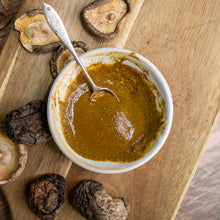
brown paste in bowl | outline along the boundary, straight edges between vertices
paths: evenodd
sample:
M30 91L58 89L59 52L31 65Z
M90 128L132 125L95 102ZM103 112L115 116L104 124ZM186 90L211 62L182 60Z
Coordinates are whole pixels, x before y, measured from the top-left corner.
M134 68L123 63L123 59L111 64L104 64L100 63L89 66L87 70L97 85L111 89L119 97L120 103L112 96L107 94L92 100L90 98L91 90L82 72L79 73L74 82L70 84L66 92L65 101L60 103L61 121L64 136L69 146L78 154L85 158L97 161L122 162L129 162L134 161L142 157L151 149L153 141L156 139L159 131L164 123L163 117L165 109L164 102L160 103L161 110L159 112L156 102L155 92L156 88L147 78L146 75Z

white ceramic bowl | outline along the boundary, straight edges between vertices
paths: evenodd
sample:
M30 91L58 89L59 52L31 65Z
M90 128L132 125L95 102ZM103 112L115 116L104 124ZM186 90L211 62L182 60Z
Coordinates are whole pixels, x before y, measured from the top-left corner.
M134 52L128 50L116 48L101 48L89 51L80 56L81 59L85 66L89 66L92 64L100 62L107 63L112 63L115 57L124 57L128 60L128 64L136 68L147 70L149 74L148 78L150 79L157 88L161 96L165 102L166 112L165 114L166 120L165 128L161 131L154 143L152 149L141 158L133 162L125 163L101 162L85 159L72 150L66 141L63 135L61 127L59 109L59 100L64 100L66 90L70 82L74 80L79 70L79 67L75 61L70 62L61 72L56 79L51 89L48 100L47 111L49 127L53 138L60 149L68 158L78 165L86 169L97 172L104 173L120 173L134 169L142 165L151 159L160 150L168 136L171 127L173 115L173 105L171 93L166 81L158 69L148 60L142 56Z

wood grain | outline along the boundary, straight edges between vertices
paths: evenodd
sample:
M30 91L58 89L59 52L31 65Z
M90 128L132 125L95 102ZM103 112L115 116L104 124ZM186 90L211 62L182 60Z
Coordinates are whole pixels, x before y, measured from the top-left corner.
M140 194L139 201L144 200L145 195L151 194L152 198L148 203L145 210L149 219L169 219L174 218L181 202L187 186L191 179L203 151L204 144L216 118L219 107L220 93L219 89L220 79L219 69L220 35L220 19L218 11L220 7L220 1L214 1L210 2L204 1L194 1L190 3L183 1L161 1L156 3L152 1L145 1L141 11L136 22L137 29L133 30L125 47L133 49L143 54L155 63L165 76L170 86L174 102L174 121L171 133L166 144L156 157L149 163L151 167L157 167L158 171L156 180L152 179L155 175L154 171L146 170L147 179L141 178L143 180L150 179L152 187L146 188L146 193ZM148 14L149 24L140 19L144 14ZM142 213L140 208L136 213ZM140 33L149 33L147 36ZM166 5L172 6L169 9Z
M10 209L7 199L4 194L4 193L0 187L0 219L3 220L11 220L12 218Z
M23 1L24 0L11 0L10 2L9 0L12 9L13 17L9 24L3 29L0 32L0 48L2 48L2 46L3 46L5 42L8 37L8 35L10 31L14 21L19 9L20 8Z
M186 194L176 217L176 220L189 220L193 219L206 220L210 219L211 220L219 220L219 216L220 204L219 200L220 196L220 169L219 171L220 163L220 147L219 149L220 143L220 117L210 137L198 168L194 177Z
M37 219L28 208L24 196L25 184L32 178L46 172L55 172L67 177L69 184L69 189L83 179L96 179L105 185L108 192L114 196L124 197L129 200L131 207L130 219L174 219L184 194L196 168L203 151L204 146L218 113L220 96L219 90L220 76L219 72L220 46L220 2L216 0L209 1L201 0L191 2L186 0L136 1L131 1L132 11L130 15L123 25L118 38L108 42L97 40L90 35L83 29L79 20L79 13L82 8L91 1L64 1L54 1L47 2L57 8L69 30L72 40L83 40L92 48L109 46L124 47L138 52L153 62L163 73L170 86L174 101L174 120L172 130L166 143L158 155L145 165L133 171L121 174L111 175L104 175L88 171L73 164L60 152L53 141L34 147L30 147L27 167L22 176L18 180L3 187L9 201L13 215L17 219ZM50 74L48 62L52 54L35 55L29 53L23 49L18 40L18 33L12 30L1 54L0 61L1 70L0 77L0 121L11 110L19 107L34 99L46 99L53 80ZM83 219L66 201L57 219ZM24 0L19 15L34 8L41 8L42 1L37 0L31 1ZM15 195L19 203L14 200Z

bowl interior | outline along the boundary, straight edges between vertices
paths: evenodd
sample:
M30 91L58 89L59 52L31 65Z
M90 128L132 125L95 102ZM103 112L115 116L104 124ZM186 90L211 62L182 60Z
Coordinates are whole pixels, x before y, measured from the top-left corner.
M159 95L155 93L158 104L164 99L166 109L165 116L165 122L164 126L160 131L157 138L154 142L152 149L143 157L133 162L125 163L99 162L83 158L72 150L67 143L62 132L61 126L59 109L60 101L64 100L67 88L75 79L79 70L79 67L74 60L65 67L56 79L51 89L48 100L48 120L51 133L56 143L62 152L71 160L80 166L90 170L102 173L118 173L131 170L140 166L152 158L160 149L164 143L167 137L171 127L173 112L172 97L168 86L164 78L157 68L149 61L145 58L131 51L115 48L103 48L99 49L93 50L81 55L81 60L86 67L99 62L106 63L114 63L116 58L121 58L125 59L124 63L133 67L141 71L147 71L150 80L156 87L159 92Z

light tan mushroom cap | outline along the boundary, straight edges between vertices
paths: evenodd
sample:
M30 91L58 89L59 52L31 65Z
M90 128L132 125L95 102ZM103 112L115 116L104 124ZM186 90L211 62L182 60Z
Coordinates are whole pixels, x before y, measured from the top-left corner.
M25 167L27 159L27 150L25 145L17 144L12 142L4 133L2 129L0 129L0 185L7 183L14 180L21 175Z
M119 26L123 18L129 13L130 9L129 1L127 0L96 0L84 8L81 13L81 17L84 27L97 37L109 40L110 39L116 37L119 31Z
M58 37L56 36L47 23L43 13L40 9L34 9L28 12L27 12L20 17L16 19L15 24L15 29L19 31L20 33L20 40L23 46L30 52L36 51L39 52L48 52L54 50L58 46L60 46L60 41ZM55 43L59 42L59 44Z

